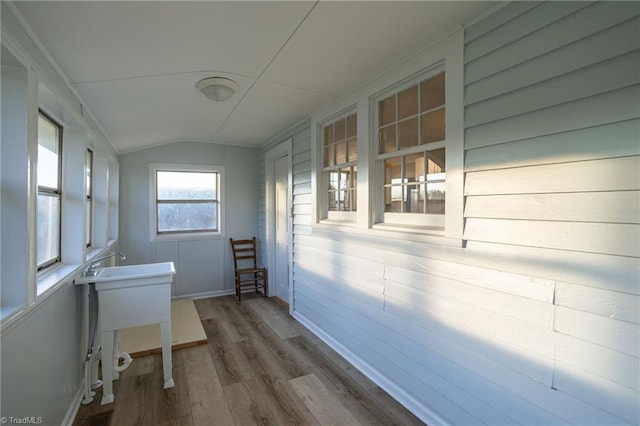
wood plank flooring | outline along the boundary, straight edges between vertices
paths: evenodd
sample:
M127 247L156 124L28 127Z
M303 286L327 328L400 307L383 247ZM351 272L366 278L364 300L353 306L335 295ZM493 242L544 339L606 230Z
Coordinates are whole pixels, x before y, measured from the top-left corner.
M161 355L152 355L135 360L114 384L115 404L100 406L101 390L91 405L81 406L74 422L76 426L91 426L91 417L112 410L111 426L142 425L219 425L223 426L278 425L420 425L424 424L394 400L329 347L292 318L281 304L261 296L247 294L239 304L234 296L196 300L196 305L208 339L208 344L173 351L173 374L175 388L163 390Z

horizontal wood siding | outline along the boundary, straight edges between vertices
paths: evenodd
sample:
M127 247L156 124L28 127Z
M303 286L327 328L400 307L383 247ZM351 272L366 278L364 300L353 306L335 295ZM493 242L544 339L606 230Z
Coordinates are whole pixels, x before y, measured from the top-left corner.
M616 256L629 267L628 281L595 282L575 276L569 282L556 275L553 301L541 302L551 309L552 326L544 326L551 335L552 389L586 402L626 423L639 423L640 332L639 324L640 192L640 3L549 2L534 5L524 13L516 13L523 5L508 5L495 15L514 16L498 25L477 35L470 28L465 51L465 234L468 250L484 250L502 246L496 253L509 253L514 257L531 253L532 261L552 264L571 258L577 263L573 267L602 272L614 266ZM568 407L556 413L569 420Z
M284 136L293 138L293 314L317 328L333 345L395 397L426 420L439 419L454 424L639 424L640 247L640 156L639 3L543 2L512 2L465 30L465 242L462 248L423 243L367 230L313 223L312 154L311 128L298 128Z

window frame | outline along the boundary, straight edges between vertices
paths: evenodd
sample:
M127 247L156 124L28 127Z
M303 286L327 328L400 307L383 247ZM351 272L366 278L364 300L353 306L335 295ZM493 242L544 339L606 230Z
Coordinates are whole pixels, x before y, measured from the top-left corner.
M87 148L85 160L85 171L86 169L85 177L88 181L85 186L86 195L85 214L85 237L85 245L87 249L93 247L93 242L94 214L93 210L94 204L95 168L94 157L94 153L91 148Z
M41 117L57 128L57 141L58 145L57 160L58 164L57 173L57 188L49 187L38 184L36 176L36 205L38 197L43 196L58 198L59 209L57 211L58 221L57 256L49 259L42 263L37 263L38 247L36 243L36 273L41 274L51 270L54 267L62 263L62 226L63 192L62 188L63 182L63 133L64 129L62 125L49 114L39 107L37 116L39 121ZM36 235L39 224L36 219ZM38 162L40 160L36 160L36 169ZM38 140L37 146L41 145ZM36 217L38 216L36 206Z
M447 134L445 128L445 136L444 140L418 145L408 148L398 148L394 151L381 153L379 136L380 102L392 96L396 98L395 104L396 118L393 122L396 127L396 146L400 144L398 124L411 118L400 118L397 114L399 109L398 98L400 93L414 86L418 86L418 102L420 102L421 85L426 81L441 74L445 74L445 103L440 106L423 111L419 108L416 115L418 119L418 138L421 138L421 116L440 109L445 108L445 124L447 107L446 100L446 85L447 77L444 68L444 64L434 64L423 71L380 92L371 98L371 106L372 114L370 118L372 127L372 156L375 163L376 179L371 190L376 192L377 204L374 208L374 223L395 226L406 226L417 227L434 232L443 232L445 227L446 207L444 214L435 213L389 212L385 211L386 186L385 181L385 161L394 158L400 159L404 171L404 158L416 154L428 155L429 152L447 148ZM446 170L445 173L445 189L446 187ZM445 169L447 164L445 159Z
M217 239L224 238L224 192L223 188L224 182L224 166L198 165L169 164L154 163L149 165L149 226L150 242L176 241L204 239ZM177 172L216 173L217 197L215 201L217 209L217 230L186 230L158 232L158 205L167 202L172 202L169 200L158 202L157 195L158 188L157 183L157 171ZM197 202L211 202L211 200L197 200Z
M311 116L311 139L313 148L311 154L312 227L324 228L340 232L345 232L453 246L463 246L464 198L464 28L458 27L421 51L392 66L388 71L355 90L337 99ZM436 74L436 70L445 72L446 189L445 213L438 224L413 224L400 218L383 222L384 194L380 182L384 179L378 158L377 143L374 139L378 133L373 121L377 112L376 98L392 88L396 88L430 72ZM322 178L323 159L322 152L323 144L321 128L317 125L354 106L358 113L358 175L357 212L355 222L343 223L326 219Z
M336 123L343 120L348 124L348 117L355 115L356 121L356 131L355 135L357 148L358 140L357 124L358 122L358 112L356 106L354 105L324 120L317 125L317 130L320 141L320 151L319 155L320 159L320 190L323 195L320 202L321 206L321 216L323 220L333 222L353 223L356 221L357 209L358 185L357 178L358 156L355 160L349 161L349 137L345 127L346 161L342 163L337 163L331 166L325 166L325 160L324 129L329 126L335 126ZM354 199L349 204L356 207L348 210L332 210L329 208L330 174L333 171L340 173L340 169L349 168L351 175L350 181L352 186L346 189L351 191ZM336 142L334 138L333 144L335 148Z

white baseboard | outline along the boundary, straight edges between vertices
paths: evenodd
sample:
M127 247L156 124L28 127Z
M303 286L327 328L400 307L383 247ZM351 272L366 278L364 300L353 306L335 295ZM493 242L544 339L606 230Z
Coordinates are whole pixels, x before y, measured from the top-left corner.
M349 362L378 386L390 395L422 421L431 426L443 425L444 426L449 424L439 415L429 408L423 405L392 381L374 368L317 326L317 325L298 312L294 310L293 317L307 328Z
M62 422L61 423L62 426L72 426L79 409L81 402L84 397L84 374L82 377L81 384L77 393L68 409Z
M178 299L194 299L194 300L212 297L219 297L231 295L235 295L235 289L231 289L229 290L220 290L208 292L198 293L183 295L172 297L173 300Z

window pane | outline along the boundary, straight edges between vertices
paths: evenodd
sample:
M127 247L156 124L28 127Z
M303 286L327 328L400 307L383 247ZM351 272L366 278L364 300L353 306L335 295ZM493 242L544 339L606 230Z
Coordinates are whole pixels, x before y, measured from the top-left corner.
M421 83L421 111L426 111L445 104L445 73L440 73L440 74Z
M325 158L324 165L325 167L332 166L336 164L335 159L335 145L331 145L325 148Z
M159 200L200 200L204 199L213 200L217 198L216 172L187 172L157 171L157 195Z
M348 162L357 161L357 139L353 138L353 139L348 140Z
M347 159L346 146L346 142L340 142L335 145L336 159L336 163L337 165L345 163Z
M406 202L404 211L408 213L424 213L424 198L420 196L420 187L423 185L407 185L406 188Z
M385 184L388 185L393 183L397 180L402 178L401 169L401 157L394 157L396 158L386 159L384 163L385 167ZM396 182L400 183L401 181Z
M396 120L396 104L395 95L393 95L379 102L379 127L392 123Z
M421 143L425 144L445 140L445 109L443 108L423 115L422 118L422 132L421 136L422 138Z
M424 182L424 174L425 169L424 164L424 154L422 153L410 155L405 157L405 182Z
M86 175L86 195L91 197L92 193L92 177L93 157L93 153L91 150L87 150L86 161L85 165Z
M427 213L436 214L445 214L445 182L435 182L433 183L427 183Z
M408 148L411 147L418 146L418 118L416 117L400 122L399 125L399 143L398 149Z
M213 231L217 230L217 203L158 203L158 232L187 231Z
M398 120L418 114L418 84L408 89L402 91L398 93Z
M392 152L396 151L396 125L390 125L379 130L379 135L380 153L385 153Z
M329 173L329 190L335 190L339 188L339 179L340 173L337 171L333 171Z
M40 113L38 121L38 148L37 171L37 182L38 186L45 186L50 188L59 189L59 127L53 123Z
M329 191L328 194L328 209L331 211L338 211L339 201L339 191Z
M445 214L446 173L445 175L446 168L445 159L446 149L438 149L427 153L428 157L427 170L427 212L434 214Z
M328 146L332 144L333 144L334 140L333 133L333 126L332 124L327 126L324 129L324 146Z
M91 203L88 199L85 203L85 245L89 246L91 243Z
M335 129L335 141L337 142L346 139L346 119L341 119L334 123Z
M347 136L348 138L355 137L357 134L357 114L355 113L347 117Z
M59 257L60 217L60 199L56 196L38 195L37 200L37 262L38 266L48 262Z
M442 173L446 171L445 160L445 154L446 152L444 148L435 150L428 152L428 173L431 174L438 173Z
M345 168L340 169L340 189L348 189L352 187L351 180L352 179L351 172L351 167L347 167Z

